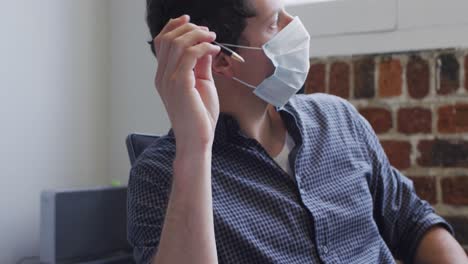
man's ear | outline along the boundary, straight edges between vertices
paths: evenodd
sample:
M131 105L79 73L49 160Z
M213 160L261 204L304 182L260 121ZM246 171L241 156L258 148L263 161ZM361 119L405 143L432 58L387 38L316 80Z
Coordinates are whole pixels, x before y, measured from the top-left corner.
M213 59L212 65L212 69L215 74L223 76L229 79L230 79L234 76L232 67L233 65L233 59L225 54L221 52L220 51Z

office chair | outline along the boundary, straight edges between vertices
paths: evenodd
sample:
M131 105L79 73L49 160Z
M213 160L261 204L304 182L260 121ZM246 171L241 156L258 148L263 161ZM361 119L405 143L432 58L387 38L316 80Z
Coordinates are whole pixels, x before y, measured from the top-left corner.
M150 145L157 139L160 137L155 135L150 135L140 134L132 133L134 134L129 134L126 139L126 144L129 157L132 167L134 163L140 154Z

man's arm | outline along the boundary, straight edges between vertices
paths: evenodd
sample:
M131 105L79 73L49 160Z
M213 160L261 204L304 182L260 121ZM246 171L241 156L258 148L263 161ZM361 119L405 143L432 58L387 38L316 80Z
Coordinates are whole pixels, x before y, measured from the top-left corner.
M372 163L373 172L368 179L374 202L374 217L380 232L387 245L395 257L407 263L411 263L428 260L433 261L437 255L440 259L453 253L460 252L461 246L452 238L453 229L444 219L436 214L430 204L423 200L416 194L412 181L406 177L391 165L383 149L377 136L368 122L353 106L347 103L352 114L356 127L356 136L360 138L365 155ZM445 261L426 262L429 263L453 263Z
M203 151L181 153L174 161L174 175L171 193L166 214L158 250L153 260L153 263L161 264L170 263L217 263L217 256L215 240L212 206L211 177L211 149L208 148Z
M160 264L169 263L217 263L217 256L214 233L212 205L211 176L211 151L209 147L197 149L196 153L189 149L179 149L174 152L169 138L157 143L161 148L156 147L136 163L130 172L128 187L128 205L127 218L128 239L134 250L135 263L142 264L156 263Z
M427 231L420 242L415 255L414 262L417 264L456 263L464 264L468 263L468 258L463 249L459 244L453 237L446 229L439 226L435 226Z
M217 263L217 253L215 240L212 201L211 178L211 161L215 130L219 114L219 100L212 73L212 57L220 53L220 47L211 44L216 38L216 34L205 27L200 27L189 22L190 17L185 15L175 19L171 19L154 40L154 45L158 61L158 67L155 79L155 85L167 111L176 140L176 152L173 168L172 186L160 241L152 263L162 264L195 263L206 264Z

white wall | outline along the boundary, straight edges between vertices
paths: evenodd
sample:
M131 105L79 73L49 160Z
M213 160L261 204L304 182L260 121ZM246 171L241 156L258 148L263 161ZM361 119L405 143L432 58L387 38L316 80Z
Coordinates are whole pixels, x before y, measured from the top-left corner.
M311 56L315 57L389 52L458 47L468 47L468 17L465 12L468 8L468 1L464 0L377 0L339 0L337 1L304 4L297 6L291 6L287 8L291 13L304 17L306 21L311 21L305 26L313 33L320 33L312 37L311 44ZM354 8L348 6L353 4Z
M109 85L108 62L108 21L107 0L86 0L0 0L0 186L0 263L5 264L15 263L21 256L38 255L39 198L41 189L95 186L108 183L108 89Z
M154 134L166 133L169 128L169 122L164 108L154 87L154 77L156 70L156 62L146 42L151 38L145 22L145 0L132 1L124 0L110 0L111 40L111 61L110 126L109 136L110 144L110 177L126 183L130 166L124 142L126 136L132 132L140 132Z

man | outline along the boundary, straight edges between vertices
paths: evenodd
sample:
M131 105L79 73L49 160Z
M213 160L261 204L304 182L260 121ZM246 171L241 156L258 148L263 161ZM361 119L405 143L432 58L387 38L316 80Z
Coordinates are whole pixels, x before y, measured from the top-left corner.
M460 245L453 239L451 227L416 195L411 182L390 165L371 127L348 102L330 94L294 95L303 83L308 67L309 37L300 20L289 15L278 0L147 0L147 20L154 42L151 48L159 60L155 83L170 118L172 129L148 148L139 158L130 173L128 200L128 234L138 263L394 263L393 256L407 263L466 263L467 259ZM213 44L215 40L230 46L245 59L245 63L238 62Z

